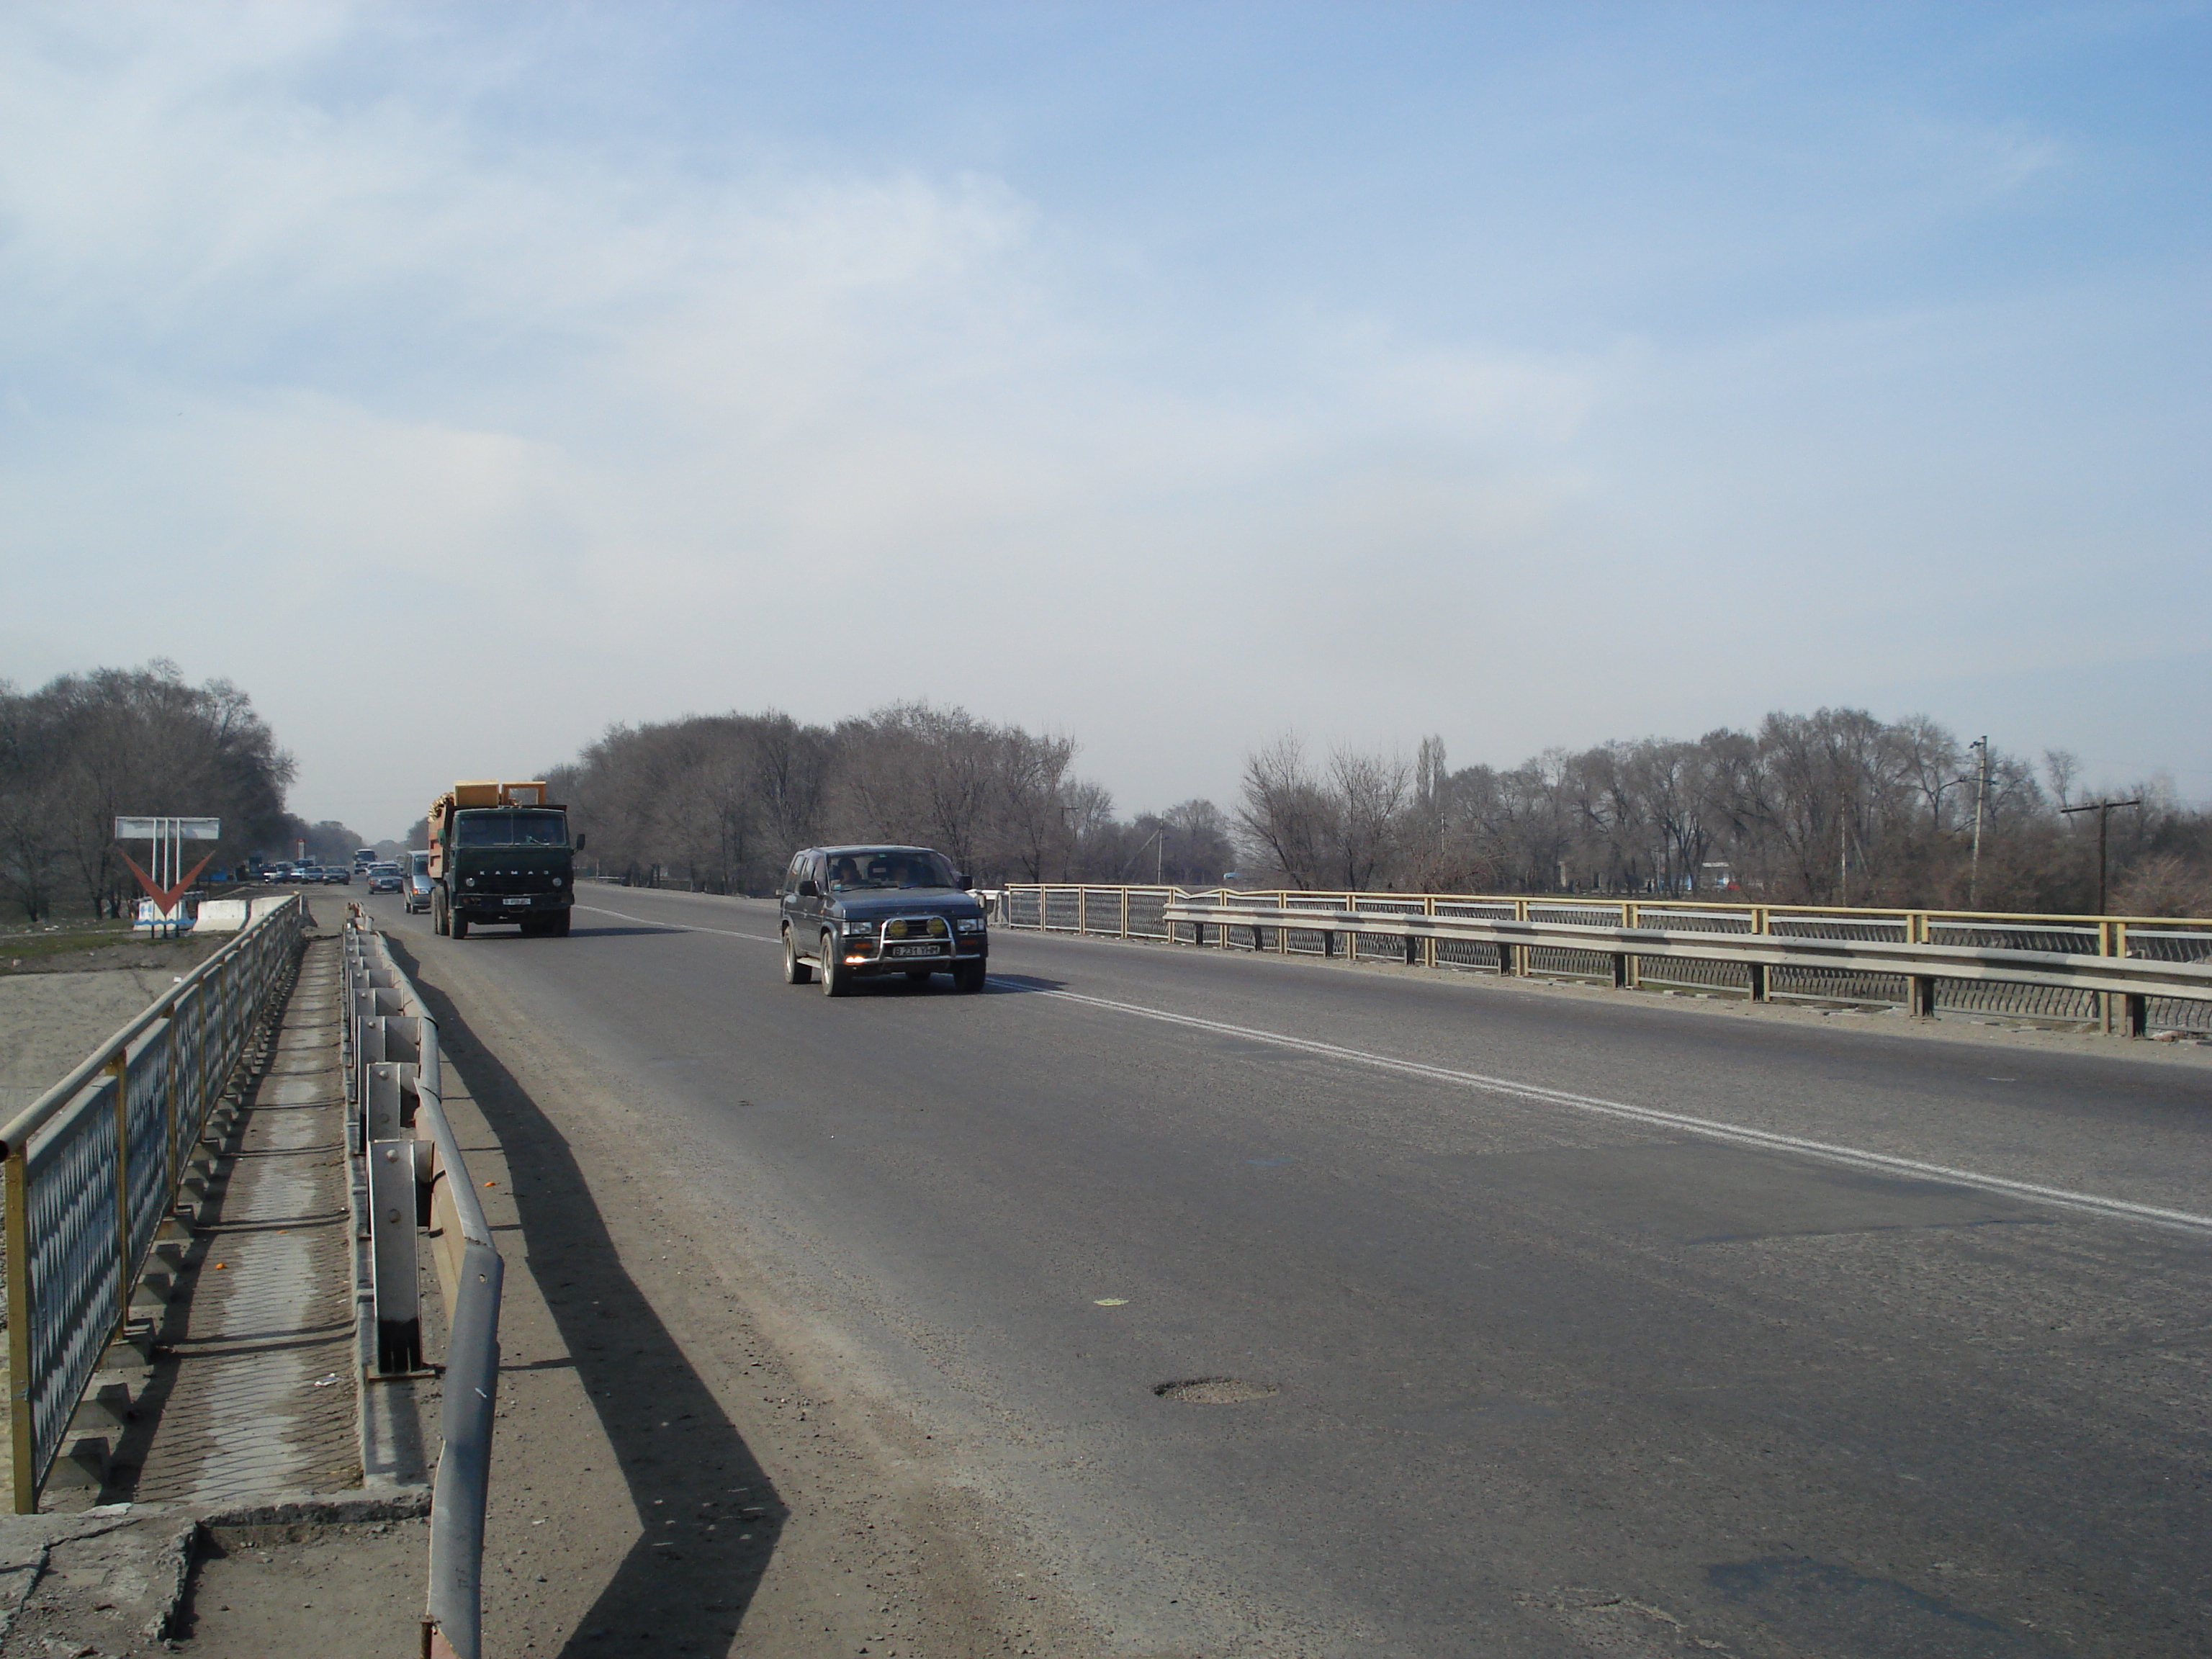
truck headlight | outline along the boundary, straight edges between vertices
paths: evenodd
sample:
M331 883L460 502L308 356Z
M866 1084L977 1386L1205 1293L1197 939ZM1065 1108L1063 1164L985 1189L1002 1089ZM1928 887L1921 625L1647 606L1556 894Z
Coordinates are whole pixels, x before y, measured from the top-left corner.
M556 874L551 879L551 885L557 890L562 885L562 878Z

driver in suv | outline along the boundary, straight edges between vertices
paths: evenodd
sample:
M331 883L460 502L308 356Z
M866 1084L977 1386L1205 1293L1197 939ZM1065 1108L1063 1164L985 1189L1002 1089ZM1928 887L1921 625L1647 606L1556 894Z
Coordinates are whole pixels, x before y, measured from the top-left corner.
M780 903L786 982L811 983L817 973L827 995L843 996L860 978L902 975L918 984L937 972L949 972L960 992L980 991L988 975L988 939L982 907L943 855L922 847L857 847L810 848L795 854L784 877Z

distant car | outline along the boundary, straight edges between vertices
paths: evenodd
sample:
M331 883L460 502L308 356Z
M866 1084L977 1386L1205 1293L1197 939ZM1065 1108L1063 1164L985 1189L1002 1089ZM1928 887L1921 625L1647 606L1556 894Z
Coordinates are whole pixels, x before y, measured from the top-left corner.
M325 884L350 884L353 872L349 866L326 866L322 869L321 878Z
M380 863L369 866L368 872L368 890L371 894L401 891L404 882L398 865L388 863Z
M428 854L427 851L416 851L410 854L409 867L402 890L404 908L408 913L428 912L432 908L434 888L428 872Z
M950 972L958 991L978 992L986 985L988 942L982 908L944 855L924 848L855 846L807 848L795 855L784 877L780 902L786 982L805 985L818 973L827 995L842 997L859 978L902 975L919 983L935 972Z

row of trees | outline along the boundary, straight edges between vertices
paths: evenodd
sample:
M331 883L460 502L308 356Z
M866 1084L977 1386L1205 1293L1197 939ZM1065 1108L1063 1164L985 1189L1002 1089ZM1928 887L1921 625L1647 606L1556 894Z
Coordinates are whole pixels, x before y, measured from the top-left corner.
M1441 740L1427 739L1412 760L1342 750L1316 759L1289 736L1248 757L1235 819L1248 877L1290 886L1529 892L1731 893L1777 902L2088 913L2099 903L2098 812L2073 812L2080 763L2065 751L2046 750L2039 765L1992 748L1985 757L1925 717L1886 724L1862 710L1824 709L1810 715L1771 714L1755 732L1717 730L1693 742L1651 738L1547 752L1514 769L1449 768ZM2181 804L2168 781L2155 780L2119 793L2142 803L2109 815L2110 910L2134 914L2212 914L2212 814Z
M113 838L113 818L128 815L212 816L223 821L221 842L193 844L193 856L212 851L218 863L234 866L252 852L279 843L292 825L283 805L295 766L243 692L224 680L187 685L173 662L157 660L139 670L109 669L62 677L30 693L0 680L0 899L33 923L53 915L58 907L118 918L140 890Z
M592 860L607 872L729 891L769 891L794 847L827 842L887 840L935 845L978 879L1218 882L1232 871L1249 884L1376 890L1745 894L1773 901L2087 912L2099 902L2098 812L2075 813L2079 765L2066 753L1982 755L1924 717L1887 724L1858 709L1771 714L1756 729L1550 750L1516 768L1451 768L1435 738L1410 757L1344 750L1315 757L1288 736L1249 756L1231 812L1200 799L1123 820L1106 789L1073 772L1076 743L915 702L824 727L776 713L724 714L612 729L551 781L592 834ZM33 921L65 908L119 916L137 890L112 835L116 816L161 813L221 817L225 865L256 851L343 862L363 840L343 823L306 823L284 810L294 765L243 692L223 680L188 685L171 662L64 677L28 693L0 681L0 900ZM2189 807L2158 779L2121 793L2142 803L2109 814L2109 908L2131 914L2212 914L2212 812Z
M719 891L769 891L796 846L878 839L935 845L985 884L1005 880L1163 881L1371 890L1736 895L1777 902L2086 912L2098 904L2095 813L2069 817L2080 766L2066 753L2047 750L2039 763L1992 749L1987 757L1924 717L1887 724L1857 709L1771 714L1754 731L1718 730L1692 742L1651 739L1548 751L1516 768L1451 768L1435 738L1408 757L1342 750L1317 757L1288 736L1249 756L1231 812L1200 799L1123 820L1106 789L1074 774L1075 743L916 702L823 727L775 713L717 715L611 730L554 781L591 830L599 867L634 880L671 879ZM2111 909L2142 914L2212 914L2212 814L2187 807L2156 780L2110 820Z
M1139 870L1181 881L1218 879L1229 858L1228 826L1211 803L1195 802L1125 823L1115 818L1111 794L1072 772L1074 741L981 720L961 709L909 702L829 726L803 725L780 713L723 714L611 729L570 766L556 769L548 781L592 835L592 859L600 870L640 882L672 878L711 890L764 892L774 886L793 848L810 844L881 840L934 846L981 881L1112 876Z

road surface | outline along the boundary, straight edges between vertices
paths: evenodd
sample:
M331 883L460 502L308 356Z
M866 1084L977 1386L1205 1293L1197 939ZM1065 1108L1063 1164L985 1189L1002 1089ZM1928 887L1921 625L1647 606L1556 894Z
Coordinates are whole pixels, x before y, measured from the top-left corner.
M2212 1069L2098 1048L1973 1042L1656 1005L1650 998L997 933L988 993L872 981L840 1001L781 984L772 905L595 886L564 941L491 931L456 944L380 899L374 914L488 1043L580 1055L634 1109L651 1175L740 1244L774 1326L899 1434L898 1476L966 1495L1000 1563L1025 1562L1087 1649L1124 1655L2165 1655L2212 1651L2206 1375L2212 1332ZM959 1646L942 1632L879 1638L907 1652Z

